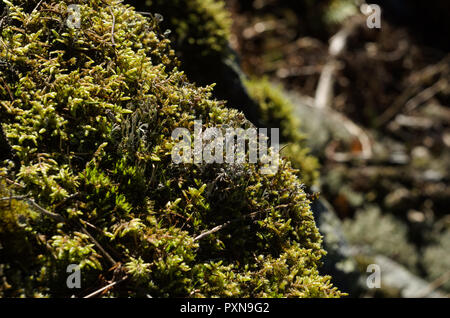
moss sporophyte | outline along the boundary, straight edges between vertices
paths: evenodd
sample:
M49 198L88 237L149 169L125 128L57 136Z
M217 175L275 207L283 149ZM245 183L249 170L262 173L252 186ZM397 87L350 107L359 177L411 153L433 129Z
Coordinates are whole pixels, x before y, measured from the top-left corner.
M62 297L96 295L107 297L286 297L338 297L342 294L330 283L330 277L319 274L320 259L325 253L302 181L285 158L272 157L268 146L268 163L278 165L278 169L270 174L262 173L263 162L251 163L245 160L240 164L173 164L172 151L178 142L171 137L176 128L191 129L195 119L201 119L202 133L208 128L247 128L251 126L243 114L212 97L212 86L200 87L191 83L183 72L170 42L159 29L158 20L139 14L131 7L120 2L97 0L45 1L2 0L0 10L8 8L7 18L3 19L0 34L0 120L9 153L0 164L0 297ZM73 28L59 22L68 15L68 6L76 4L80 10L80 28ZM67 267L78 263L81 276L80 289L67 288ZM172 1L182 8L191 1ZM251 149L244 148L241 153L251 157ZM211 148L210 154L220 154Z
M178 164L182 163L209 164L215 163L218 164L243 164L246 160L248 154L248 162L254 164L260 161L263 165L259 172L263 174L276 174L279 164L279 129L275 128L271 128L270 150L268 146L267 128L249 128L244 130L243 128L228 128L208 127L203 131L202 120L194 120L193 149L192 144L191 132L186 128L176 128L172 134L172 139L177 141L172 150L172 159L173 163ZM248 151L245 150L248 143Z

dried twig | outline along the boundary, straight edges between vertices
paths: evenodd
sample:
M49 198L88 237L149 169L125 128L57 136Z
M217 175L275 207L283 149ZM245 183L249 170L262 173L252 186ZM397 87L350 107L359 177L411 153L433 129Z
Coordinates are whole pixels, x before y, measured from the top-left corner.
M116 23L115 16L110 6L108 8L112 16L113 21L112 22L111 39L111 41L114 47L116 47L115 40L114 40L115 24Z
M202 233L196 237L195 236L194 241L200 240L201 239L209 235L219 231L232 223L244 220L248 218L253 218L257 215L268 211L272 208L268 208L266 209L261 211L257 211L232 220L226 222ZM274 209L277 209L286 208L290 206L290 204L282 204L284 205L279 205L274 207Z
M3 178L8 184L16 186L21 188L25 188L24 186L4 176L0 176L0 178Z
M12 93L8 84L8 83L5 82L3 78L0 78L0 79L2 82L12 101L15 101L14 97Z
M110 255L95 239L86 229L85 227L81 226L81 228L82 232L88 236L94 243L99 249L104 256L108 259L108 260L114 267L117 263Z
M91 298L96 296L106 290L112 287L113 287L118 284L123 282L128 279L128 276L126 276L121 279L121 280L113 282L103 287L88 295L82 298Z
M0 198L0 201L4 201L13 199L18 200L23 200L28 202L37 210L41 213L59 222L66 222L66 219L62 216L58 214L49 211L37 204L33 199L28 196L12 196L8 197L4 197ZM109 260L114 267L117 263L110 255L97 241L86 229L83 225L81 228L82 232L87 235L98 248L105 257ZM83 223L82 219L79 221Z
M59 222L63 222L65 221L64 217L58 214L49 211L42 207L38 204L31 198L28 196L25 195L21 196L13 196L0 198L0 201L9 200L13 199L16 200L22 200L26 201L41 213Z
M402 109L407 102L410 97L414 92L417 89L413 87L408 87L408 88L404 90L402 94L398 97L396 98L391 107L390 107L386 110L376 119L375 124L378 128L384 125L394 118Z
M345 50L347 46L347 40L355 31L362 21L359 17L355 17L351 22L346 25L330 39L329 52L330 59L329 60L324 67L321 73L315 95L315 106L318 108L326 108L330 107L333 99L333 88L335 80L335 74L339 65L337 59Z
M33 199L29 198L25 200L28 202L40 212L45 215L52 218L57 221L60 222L65 222L65 221L64 217L60 215L49 211L43 208L34 201Z
M44 0L40 0L38 4L36 6L32 11L32 13L36 11L39 7L43 1Z
M18 200L22 200L27 198L29 196L11 196L7 197L4 197L0 198L0 201Z
M440 79L440 80L430 87L427 88L409 100L405 105L406 111L410 112L431 99L440 92L444 90L448 87L448 81L445 79Z
M217 226L210 230L204 232L199 235L198 236L194 238L194 241L200 240L200 239L204 238L204 237L214 233L226 227L234 221L229 221L221 225Z

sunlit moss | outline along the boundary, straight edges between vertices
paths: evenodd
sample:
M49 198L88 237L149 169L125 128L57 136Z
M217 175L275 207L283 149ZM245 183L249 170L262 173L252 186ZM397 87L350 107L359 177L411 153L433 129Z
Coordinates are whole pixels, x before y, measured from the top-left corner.
M0 121L17 160L7 159L1 165L1 179L11 182L1 195L29 195L46 212L31 210L24 200L13 201L13 207L1 202L2 247L22 241L28 253L2 258L0 293L4 295L37 296L85 296L87 292L102 287L111 280L128 277L126 281L105 292L103 296L204 297L220 296L227 297L337 297L342 294L318 270L323 251L319 234L302 183L285 160L280 160L280 168L275 175L260 174L260 165L173 165L170 154L175 142L171 138L172 131L179 127L192 129L193 119L202 119L204 126L248 127L249 123L242 114L211 98L211 87L198 87L190 83L180 70L169 41L160 32L157 19L143 17L127 6L119 4L109 7L101 0L85 1L43 1L35 11L35 2L8 1L11 22L1 30L0 58L9 67L0 69L0 76L7 79L7 87L0 85ZM82 289L76 291L66 288L66 266L73 263L82 266ZM61 19L67 18L67 4L80 4L82 20L80 29L71 29ZM200 239L198 235L222 224L229 225ZM26 235L16 236L21 223L26 224ZM27 267L23 270L17 265L26 255ZM6 76L13 69L16 76Z

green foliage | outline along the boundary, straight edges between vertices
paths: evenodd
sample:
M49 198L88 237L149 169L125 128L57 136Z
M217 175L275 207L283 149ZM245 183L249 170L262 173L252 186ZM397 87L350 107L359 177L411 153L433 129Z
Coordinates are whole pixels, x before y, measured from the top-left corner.
M280 137L282 142L287 143L283 148L282 154L290 160L294 168L300 170L301 179L306 185L310 186L316 183L319 177L319 171L318 173L319 164L317 159L309 154L309 150L305 145L305 138L300 131L301 126L300 121L294 114L294 106L284 95L281 87L278 87L270 83L268 79L265 78L261 79L254 79L246 81L246 87L250 95L259 104L262 120L266 127L280 128Z
M330 278L319 274L320 259L324 253L311 210L301 182L288 162L280 160L280 170L274 175L261 175L259 165L173 165L170 154L175 142L170 135L175 128L184 127L193 130L193 120L201 118L205 126L249 127L248 123L242 114L224 107L222 103L210 98L212 87L197 87L189 82L180 70L169 41L160 32L156 20L137 14L128 6L117 4L109 7L103 0L86 1L43 1L35 11L35 1L3 1L9 6L11 22L1 30L0 57L10 67L0 70L0 77L7 79L7 86L0 85L0 122L18 160L6 159L0 166L0 178L9 182L2 184L1 197L28 195L39 205L29 205L23 200L0 200L0 241L1 245L0 292L2 296L53 297L69 296L77 292L66 288L67 266L74 263L82 266L82 288L77 297L104 286L111 280L127 277L122 283L106 291L103 296L201 297L337 297L342 294L330 284ZM67 4L79 3L83 19L80 30L68 28L64 21L67 16ZM222 224L228 225L199 239L200 234ZM17 78L6 76L14 68Z

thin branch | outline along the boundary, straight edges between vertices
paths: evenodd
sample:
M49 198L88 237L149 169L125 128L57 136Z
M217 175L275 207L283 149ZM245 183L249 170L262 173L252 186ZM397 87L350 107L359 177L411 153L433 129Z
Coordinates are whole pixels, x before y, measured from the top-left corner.
M85 227L81 226L81 229L83 232L85 234L90 238L99 249L106 258L110 261L113 266L117 264L117 263L110 255L95 239L86 229Z
M327 108L331 106L334 95L333 87L335 82L335 76L339 66L338 59L341 54L346 51L348 39L355 31L362 21L360 17L357 16L347 24L330 39L329 52L329 59L325 66L323 67L315 93L315 107L322 109Z
M140 11L136 11L136 13L138 13L144 16L148 16L152 17L153 15L149 12Z
M356 16L347 24L334 36L330 39L329 52L330 59L324 67L322 71L316 91L314 102L315 107L325 111L329 112L339 119L350 134L359 140L362 148L362 153L361 157L364 159L370 159L372 156L372 149L370 139L363 129L361 128L348 118L331 109L331 107L334 95L333 89L336 73L338 69L338 58L346 49L348 40L357 29L357 28L363 21L360 16ZM352 156L344 155L341 160L346 161Z
M125 277L118 281L113 282L105 286L90 294L82 298L91 298L96 296L106 290L128 279L128 276L125 276Z
M4 197L0 198L0 201L17 200L23 200L29 197L24 195L22 196L14 196Z
M60 215L49 211L43 208L34 201L33 199L29 198L25 200L28 202L38 210L38 211L47 216L50 217L59 222L65 222L65 221L64 217Z
M8 83L5 82L3 78L0 78L4 86L10 97L12 101L15 101L14 97L12 93L8 84Z
M32 13L36 11L39 7L43 1L44 0L40 0L38 4L36 6L32 11Z
M113 21L112 22L111 39L113 46L116 47L115 40L114 40L115 24L116 23L115 16L110 6L108 8L112 16Z
M0 178L3 178L8 184L23 188L25 188L24 186L12 180L11 180L5 176L0 176Z
M26 201L34 207L39 212L59 222L65 222L65 221L64 217L58 214L49 211L42 207L38 204L31 198L28 197L30 196L9 196L11 197L6 197L0 198L0 201L11 200L11 199L18 200L22 200Z
M436 95L447 88L448 83L446 79L441 79L433 85L432 86L427 88L422 91L417 95L412 98L406 103L405 107L408 112L410 112L431 99Z
M200 239L204 238L204 237L214 233L226 227L233 222L231 221L229 221L221 225L217 226L210 230L204 232L199 235L198 236L194 238L194 241L200 240Z
M193 239L196 241L201 239L209 235L219 231L226 227L232 223L244 220L248 218L253 218L257 215L268 211L272 208L268 208L266 209L261 211L257 211L244 216L243 217L234 219L226 222L202 233ZM284 205L279 205L274 207L274 209L277 209L286 208L290 206L290 204L282 204Z

